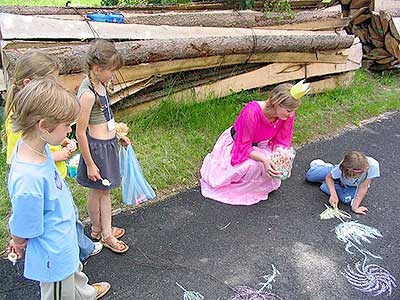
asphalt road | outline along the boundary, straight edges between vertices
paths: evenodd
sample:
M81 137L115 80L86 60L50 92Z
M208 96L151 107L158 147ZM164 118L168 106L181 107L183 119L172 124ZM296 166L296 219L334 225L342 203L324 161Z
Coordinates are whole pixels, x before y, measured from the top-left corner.
M208 299L229 299L235 295L234 288L238 286L247 286L258 290L267 279L262 276L273 274L273 264L279 272L271 283L271 291L282 299L293 300L337 300L400 299L400 282L400 276L399 191L400 179L400 112L355 129L346 130L339 136L307 145L298 150L292 177L284 183L279 190L271 194L269 199L251 207L228 206L202 197L198 188L184 192L163 201L140 207L132 212L124 212L114 217L114 224L128 229L124 240L132 247L125 255L116 255L106 249L88 261L84 269L92 281L110 281L113 287L106 299L114 300L121 299L184 299L184 292L177 286L176 281L189 291L196 291ZM350 249L354 254L346 252L346 244L336 238L335 227L342 222L338 219L320 220L319 215L325 208L327 197L319 191L318 186L306 183L303 178L310 161L315 158L322 158L326 161L338 162L345 150L360 150L377 159L381 165L381 177L374 182L364 202L369 209L367 216L352 215L352 220L376 228L383 237L370 238L370 243L364 242L355 245L361 250L367 250L381 259L367 255L368 259L363 265L364 255L354 247ZM38 285L22 278L20 268L13 267L7 260L1 260L0 265L0 299L39 299ZM348 265L353 272L353 285L345 277ZM254 299L280 299L265 296ZM349 212L349 208L342 205L341 208ZM357 290L354 284L366 291ZM360 262L358 271L355 265ZM380 295L373 296L374 291Z

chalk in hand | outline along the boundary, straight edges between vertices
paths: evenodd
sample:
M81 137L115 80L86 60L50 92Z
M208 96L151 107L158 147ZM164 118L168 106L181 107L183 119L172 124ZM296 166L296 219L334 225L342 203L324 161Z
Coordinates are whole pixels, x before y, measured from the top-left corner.
M100 179L103 185L106 186L110 186L111 184L111 182L107 179Z
M18 256L17 255L15 252L10 252L7 257L9 261L13 263L13 265L15 265L17 261Z

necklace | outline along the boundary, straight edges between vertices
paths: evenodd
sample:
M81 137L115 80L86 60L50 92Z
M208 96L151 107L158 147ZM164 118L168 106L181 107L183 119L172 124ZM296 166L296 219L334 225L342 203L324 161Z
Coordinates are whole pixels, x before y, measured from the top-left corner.
M21 140L21 141L31 152L43 157L47 158L47 153L46 155L45 151L41 152L33 148L29 145L22 139Z

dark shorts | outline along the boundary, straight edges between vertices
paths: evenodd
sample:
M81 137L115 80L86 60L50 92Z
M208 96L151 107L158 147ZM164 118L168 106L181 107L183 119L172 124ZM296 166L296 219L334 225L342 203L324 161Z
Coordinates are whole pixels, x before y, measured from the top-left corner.
M96 139L87 134L87 138L90 152L93 160L100 171L100 174L103 179L108 179L111 184L110 186L105 186L101 183L101 179L95 182L90 180L87 175L87 167L82 155L81 155L77 172L77 182L84 187L101 190L110 190L120 186L121 180L119 164L118 141L116 137L108 140L102 140Z

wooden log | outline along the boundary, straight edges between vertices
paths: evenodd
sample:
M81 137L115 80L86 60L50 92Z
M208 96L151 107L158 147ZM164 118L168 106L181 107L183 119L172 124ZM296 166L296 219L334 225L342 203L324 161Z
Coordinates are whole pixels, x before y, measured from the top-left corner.
M122 13L122 14L134 11L148 12L150 13L160 11L193 11L216 10L230 9L226 2L224 3L215 3L193 4L160 5L148 5L126 6L97 6L99 7L85 6L75 7L71 6L65 7L43 6L0 6L0 13L16 14L21 15L72 15L79 14L84 15L90 13L101 11L110 12Z
M331 50L342 49L350 47L354 39L354 36L339 34L332 32L282 31L254 30L253 35L245 36L232 36L190 39L148 40L129 42L120 42L115 44L117 49L122 55L126 65L134 65L142 63L189 58L236 54L246 54L268 52L281 52L285 51L294 52L313 52L325 50ZM61 66L60 74L75 73L81 72L83 67L86 54L88 49L88 44L76 46L75 45L59 47L43 48L42 51L47 52L58 60ZM16 59L26 50L16 51L13 49L3 49L3 55L8 61L7 70L10 75L13 71Z
M254 71L232 77L213 83L193 88L176 93L168 98L173 98L177 101L181 101L185 99L195 99L198 101L203 101L212 97L223 97L232 93L266 86L297 79L314 77L329 74L341 73L358 69L361 65L362 51L361 43L357 43L348 50L348 61L344 64L328 64L322 63L302 64L280 63L274 63L258 69ZM167 98L162 98L151 102L141 104L137 109L150 107L158 105L162 101Z
M144 12L151 13L158 12L181 11L193 11L216 10L237 9L239 8L238 1L203 1L195 3L186 3L163 5L136 5L114 6L76 6L78 7L70 6L61 7L47 6L0 6L0 13L7 13L23 15L74 15L79 14L83 15L94 12L100 11L121 13L125 15L132 12ZM319 0L288 0L293 10L326 7L332 5L332 3L326 4ZM255 8L262 10L263 6L263 1L255 0Z
M267 18L263 13L254 11L220 11L189 13L179 13L141 14L129 14L125 15L127 23L135 24L181 26L223 27L252 28L277 29L290 30L329 30L342 29L348 25L348 19L340 17L340 11L326 11L308 11L294 12L293 17L285 18L276 13L272 13ZM83 21L82 16L74 15L46 15L46 18L58 20L68 20ZM41 15L33 15L33 17L37 17Z
M331 20L340 19L340 11L328 11L314 10L312 11L302 11L296 12L291 16L283 16L277 13L270 13L267 17L263 12L247 11L219 11L191 13L171 13L149 14L131 14L126 17L126 22L132 24L160 25L179 26L186 26L191 27L195 26L206 27L235 27L242 28L261 27L288 24L295 24L309 22L314 22L318 21L323 22Z

